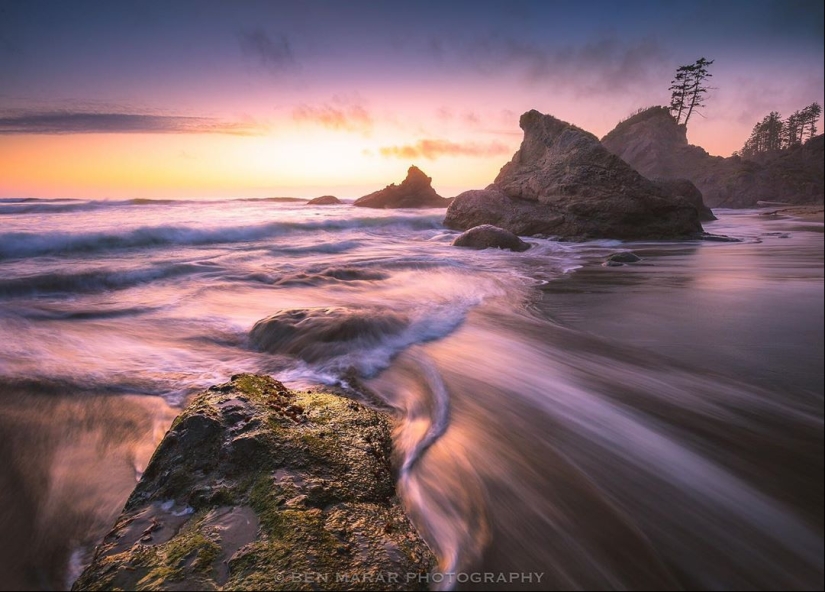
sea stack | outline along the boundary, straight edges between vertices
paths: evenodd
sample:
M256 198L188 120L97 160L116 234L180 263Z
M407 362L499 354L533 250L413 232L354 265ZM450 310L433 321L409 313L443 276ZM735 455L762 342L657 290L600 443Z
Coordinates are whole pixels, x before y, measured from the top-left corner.
M651 107L620 123L601 140L604 146L646 176L664 179L688 179L699 189L707 206L732 208L757 207L759 200L792 204L822 204L825 192L825 140L821 134L810 139L803 145L766 153L752 159L733 156L725 158L708 154L703 148L688 143L686 126L678 124L666 107Z
M440 208L447 207L451 201L437 194L432 185L432 179L416 166L411 166L404 181L399 185L391 184L383 189L362 197L354 202L354 206L376 208Z
M448 209L444 225L461 231L482 224L492 224L522 236L543 235L569 240L596 238L632 239L667 239L699 236L703 231L696 208L686 200L643 176L604 147L594 135L554 117L532 110L521 115L520 126L524 132L524 138L520 148L487 189L468 191L456 197Z

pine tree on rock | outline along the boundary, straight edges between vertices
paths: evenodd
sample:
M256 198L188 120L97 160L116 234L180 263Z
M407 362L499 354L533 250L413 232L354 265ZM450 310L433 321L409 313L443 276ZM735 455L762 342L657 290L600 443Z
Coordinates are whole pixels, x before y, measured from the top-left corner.
M669 89L672 93L670 109L678 123L686 126L692 114L704 107L704 97L710 89L706 84L706 80L712 76L709 71L709 66L713 64L714 60L708 60L703 57L692 64L679 67Z

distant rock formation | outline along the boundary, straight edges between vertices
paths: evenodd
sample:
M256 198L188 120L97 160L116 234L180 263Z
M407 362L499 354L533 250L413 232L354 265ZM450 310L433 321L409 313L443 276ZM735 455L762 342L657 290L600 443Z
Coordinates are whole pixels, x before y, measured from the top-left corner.
M550 235L565 239L608 238L627 239L663 239L695 236L703 232L697 210L692 204L672 192L672 188L657 184L645 178L623 161L603 147L595 136L557 118L531 110L520 117L520 125L524 132L524 140L510 162L503 167L492 185L486 189L469 191L457 196L448 209L444 223L447 227L462 230L482 224L491 224L521 235Z
M364 575L396 577L392 589L428 589L423 576L435 567L435 557L409 522L396 495L391 467L391 428L388 418L350 399L319 391L292 392L270 377L241 374L196 396L167 432L114 527L97 548L91 564L75 583L72 590L276 590L291 589L342 590L363 589L375 586L375 581L364 585ZM316 577L309 585L303 577Z
M313 199L307 202L307 205L338 205L342 203L337 197L330 195L325 195Z
M479 249L496 248L518 252L524 251L530 248L529 244L523 241L516 235L511 232L489 224L485 224L468 229L453 241L452 246L465 247Z
M801 146L761 156L756 160L748 160L737 156L726 158L710 155L700 147L688 144L685 127L677 124L666 107L652 107L622 122L602 139L604 146L646 176L668 179L685 178L693 182L700 191L706 204L711 207L755 207L760 200L797 204L822 203L825 190L825 142L820 134Z
M306 198L292 197L268 197L264 198L251 198L251 200L256 201L262 201L278 203L293 203L306 202Z
M434 208L447 207L451 201L438 195L431 185L432 179L425 174L417 166L410 166L406 179L399 185L391 184L383 189L362 197L354 202L354 206L377 208Z

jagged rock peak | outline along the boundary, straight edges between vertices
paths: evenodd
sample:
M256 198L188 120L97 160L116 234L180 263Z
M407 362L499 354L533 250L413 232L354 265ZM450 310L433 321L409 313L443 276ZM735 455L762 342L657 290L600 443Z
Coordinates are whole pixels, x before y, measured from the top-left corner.
M427 186L431 186L432 182L432 178L428 176L420 169L416 165L411 165L408 170L406 178L402 183L402 186L416 186L420 185Z
M354 206L378 208L422 208L447 207L450 201L437 194L432 185L432 178L428 176L418 167L413 165L408 170L406 178L400 185L391 184L383 189L362 197L354 202Z

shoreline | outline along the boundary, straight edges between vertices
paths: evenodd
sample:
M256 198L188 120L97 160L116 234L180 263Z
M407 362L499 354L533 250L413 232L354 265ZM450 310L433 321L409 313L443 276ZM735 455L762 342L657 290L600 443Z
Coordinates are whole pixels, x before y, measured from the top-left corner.
M791 205L773 210L767 207L762 207L769 211L760 212L760 216L773 217L777 218L782 217L792 218L803 221L814 222L825 222L825 207L821 204L813 205Z
M598 243L561 245L579 255L584 267L558 278L558 264L547 271L550 282L538 288L540 319L562 326L562 331L524 319L510 292L472 309L466 322L444 338L422 342L402 352L387 371L367 381L366 387L384 396L391 407L428 419L441 380L449 393L447 433L416 466L427 512L432 512L453 491L478 544L479 567L488 570L530 569L569 552L566 565L581 559L569 550L552 546L572 535L622 578L648 575L645 557L678 556L646 521L647 510L656 511L662 490L640 490L633 471L621 471L622 464L601 462L623 443L609 421L582 433L593 414L585 410L575 420L554 415L560 401L576 414L584 394L609 412L616 406L640 422L633 428L664 429L663 435L688 450L697 442L704 462L713 463L805 517L805 524L817 524L817 486L809 481L822 434L788 420L786 433L762 419L749 398L721 402L755 414L739 416L737 426L701 417L703 405L728 396L760 398L762 404L796 406L800 412L821 418L815 394L821 383L822 230L816 223L800 223L788 216L763 217L755 210L727 215L706 228L712 233L736 235L736 229L748 228L744 243L708 243L699 241ZM11 420L30 412L41 430L55 440L55 457L43 469L70 474L75 457L66 456L63 441L81 448L91 437L68 421L50 423L44 397L17 397L7 397L8 409L19 415L0 418L14 428L9 456L21 455L24 431ZM562 251L534 250L523 255L446 250L445 256L481 259L474 269L483 275L491 261L501 261L495 270L506 272L522 264L539 278L545 265L562 257ZM750 565L747 543L728 559L677 567L688 579L709 571L725 581L740 582L735 568ZM344 288L343 295L378 296L385 280L309 281L295 293L328 296L327 286ZM597 492L625 495L626 506L640 504L631 513L614 515L611 541L598 537L606 525L589 517L607 507ZM555 504L559 497L577 505L568 531L554 532L541 520L566 506ZM112 434L106 413L123 414L119 397L111 396L91 426L116 442L128 428ZM246 517L243 511L219 510L196 517L209 528ZM643 260L620 267L602 267L603 256L616 250L636 252ZM674 528L689 527L692 518L708 518L712 505L696 506L673 521ZM79 492L85 508L112 478L108 472ZM708 544L691 532L697 553L717 554L722 536L708 532ZM57 386L77 410L88 404L79 393ZM695 392L708 399L691 409L691 397L673 407L669 401ZM570 582L601 583L584 566ZM753 582L787 582L767 568ZM52 505L73 508L54 491L44 490ZM408 510L427 537L439 542L427 523ZM456 556L475 557L462 539L456 539ZM751 427L771 435L771 445L748 432ZM614 563L621 548L640 551ZM86 478L97 469L90 447ZM107 464L112 462L112 444L103 438ZM654 542L652 550L634 538L637 532ZM578 481L582 463L589 464L587 481ZM579 389L577 395L563 400L564 388ZM168 513L184 511L192 505L175 504ZM65 529L50 532L53 546ZM547 574L541 585L566 574ZM544 534L524 535L538 524ZM318 306L314 301L277 306ZM548 474L540 477L531 471L538 465ZM154 397L143 397L140 403L161 403ZM772 485L766 471L783 479ZM335 256L329 264L344 265L346 260ZM811 581L807 570L796 582ZM194 403L191 395L181 413ZM680 391L667 391L677 381ZM659 522L670 517L665 508ZM140 473L146 461L134 465Z

